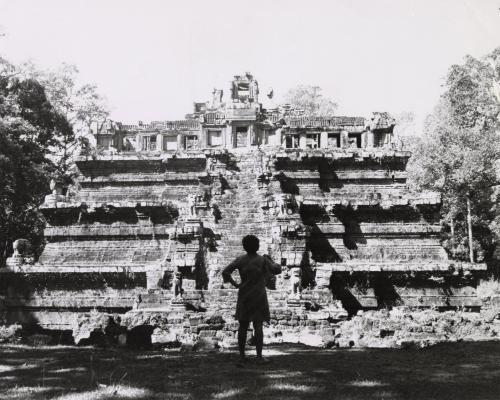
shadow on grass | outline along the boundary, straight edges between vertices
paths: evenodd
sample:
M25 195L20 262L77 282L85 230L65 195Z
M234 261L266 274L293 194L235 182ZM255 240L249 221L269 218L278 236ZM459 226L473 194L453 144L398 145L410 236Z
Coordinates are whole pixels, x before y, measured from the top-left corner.
M146 352L112 349L97 350L92 348L62 347L31 348L22 346L0 346L0 398L36 400L56 398L62 400L93 399L105 400L113 399L298 399L500 399L500 342L463 343L445 344L422 350L368 349L364 350L323 350L294 346L272 346L265 350L273 362L263 367L251 361L244 369L235 367L236 356L235 352L213 353L183 353L173 350L158 350Z

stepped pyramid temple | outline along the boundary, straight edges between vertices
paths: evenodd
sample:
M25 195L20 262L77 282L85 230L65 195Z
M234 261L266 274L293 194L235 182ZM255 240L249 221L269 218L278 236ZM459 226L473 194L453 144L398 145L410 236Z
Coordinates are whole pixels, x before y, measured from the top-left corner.
M237 290L222 281L221 270L243 251L240 239L250 233L261 238L260 254L269 254L284 270L269 282L268 296L272 313L266 340L301 341L303 337L327 341L335 335L336 326L360 310L395 306L451 308L479 308L474 287L486 265L452 261L440 244L439 196L432 193L411 193L406 184L406 165L411 154L403 149L394 135L395 121L385 112L376 112L370 118L337 116L313 117L290 105L274 106L272 89L263 96L254 77L248 73L233 78L228 95L214 88L211 101L194 104L193 112L182 120L133 125L110 122L94 132L98 151L77 157L79 176L76 187L62 188L55 181L41 208L46 221L46 247L36 263L29 255L28 244L22 239L15 241L14 254L0 270L0 310L7 321L70 333L77 343L90 338L99 329L129 338L140 329L157 342L190 342L201 339L222 343L233 343L237 326L234 315Z

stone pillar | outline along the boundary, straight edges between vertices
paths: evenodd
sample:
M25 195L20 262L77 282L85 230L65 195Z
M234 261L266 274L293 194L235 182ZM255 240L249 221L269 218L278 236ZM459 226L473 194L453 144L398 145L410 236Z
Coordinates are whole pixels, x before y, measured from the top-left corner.
M230 149L232 148L232 142L233 128L231 123L230 123L226 126L225 133L224 142L225 148Z
M228 125L227 125L221 129L221 144L222 148L227 148L227 139Z
M270 143L270 144L278 146L281 146L282 142L282 128L279 128L275 130L275 132L272 143Z
M121 152L123 148L124 133L117 132L114 136L114 145L118 152Z
M208 129L202 127L200 130L199 137L199 144L200 148L205 148L207 147L208 137Z
M367 147L367 132L365 131L361 133L361 148L363 148L363 149Z
M306 134L304 133L300 133L299 136L299 148L304 149L306 149Z
M235 128L231 123L228 127L228 131L227 140L228 138L227 144L227 148L231 149L236 147L235 138Z
M387 133L383 133L381 134L381 138L382 146L384 147L388 147L389 143L389 134Z
M384 146L389 147L391 147L393 140L393 136L392 132L386 132L384 135Z
M156 147L158 151L162 152L163 150L163 140L164 136L161 134L157 134L156 143Z
M366 138L367 136L366 143L366 147L369 148L373 148L374 146L374 133L370 130L369 129L366 133Z
M324 131L322 131L320 135L320 148L327 148L328 146L328 132Z
M252 124L248 126L247 133L247 147L251 147L253 145L256 132L255 132L253 124Z
M348 131L344 130L340 132L340 147L343 148L348 148L349 146L349 142Z
M142 146L141 137L139 134L136 134L136 151L140 151L142 150Z
M183 135L179 133L177 133L177 149L178 151L182 151L184 150L183 141Z

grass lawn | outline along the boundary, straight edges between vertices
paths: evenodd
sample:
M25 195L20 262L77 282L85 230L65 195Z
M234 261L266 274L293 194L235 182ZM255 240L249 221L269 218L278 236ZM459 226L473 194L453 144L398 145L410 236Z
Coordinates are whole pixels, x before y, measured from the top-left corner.
M22 346L0 346L0 399L58 399L62 400L155 399L347 399L500 399L500 342L477 342L440 345L422 350L371 349L367 350L350 349L322 350L288 345L268 347L265 351L272 360L271 364L262 366L251 363L244 370L235 366L236 356L235 352L215 353L182 353L177 350L136 351L117 349L100 349L72 347L50 347L34 348Z

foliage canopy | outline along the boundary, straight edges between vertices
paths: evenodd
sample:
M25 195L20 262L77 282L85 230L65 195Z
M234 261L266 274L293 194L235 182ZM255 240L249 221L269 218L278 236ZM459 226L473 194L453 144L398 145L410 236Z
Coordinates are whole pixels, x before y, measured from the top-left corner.
M433 112L426 120L423 136L415 147L409 170L411 179L416 190L428 189L440 192L443 200L443 219L450 231L445 243L451 254L459 258L466 258L468 246L467 241L466 211L467 200L471 205L471 218L475 240L473 246L478 257L485 251L487 256L491 253L496 231L492 224L495 213L495 203L492 195L497 181L497 162L500 158L499 136L500 94L498 90L500 79L500 48L480 60L467 55L463 64L451 66L446 77L445 90Z

